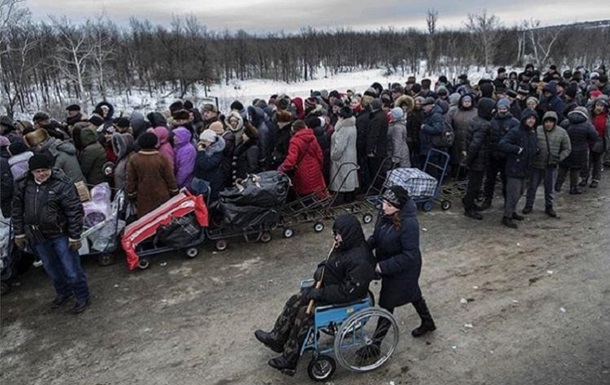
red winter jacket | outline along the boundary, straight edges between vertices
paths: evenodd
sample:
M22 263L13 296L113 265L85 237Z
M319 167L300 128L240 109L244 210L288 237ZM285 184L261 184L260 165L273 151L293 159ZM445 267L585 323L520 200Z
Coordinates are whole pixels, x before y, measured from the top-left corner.
M277 170L284 172L290 170L294 170L292 181L294 191L301 196L310 194L314 192L319 192L318 198L323 198L326 194L326 185L324 180L322 171L323 157L322 151L318 143L313 130L306 128L296 132L290 140L287 157Z

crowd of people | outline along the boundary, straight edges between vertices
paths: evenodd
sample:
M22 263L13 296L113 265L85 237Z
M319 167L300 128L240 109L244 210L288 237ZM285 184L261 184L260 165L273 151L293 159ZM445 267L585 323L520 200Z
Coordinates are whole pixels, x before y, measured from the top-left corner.
M376 82L361 93L352 90L314 91L306 98L282 94L253 100L247 106L236 99L223 114L215 104L205 104L199 108L188 100L173 102L167 111L149 113L145 116L139 111L116 113L109 102L100 102L89 116L77 105L67 106L64 121L54 119L44 112L37 112L30 121L14 121L5 115L0 118L0 153L2 180L2 215L6 218L17 215L31 222L17 228L17 237L37 235L43 240L62 231L64 245L54 252L65 253L67 244L73 252L80 246L75 227L69 235L66 226L82 215L64 205L75 197L65 191L65 183L93 185L106 182L118 189L124 189L137 208L137 216L143 216L165 202L182 188L204 194L213 202L224 188L232 186L248 175L267 170L278 170L291 175L293 196L338 194L337 202L349 203L370 186L376 172L388 162L397 167L421 167L430 149L435 148L450 154L450 176L457 179L467 178L468 188L463 200L465 216L482 220L481 212L492 207L497 178L500 174L504 202L503 224L513 229L533 209L539 184L544 183L545 213L555 218L554 194L562 191L565 179L569 177L569 194L582 194L582 187L597 188L610 145L609 82L604 65L590 72L582 68L560 72L553 64L543 73L528 64L520 74L499 68L494 79L482 79L472 85L467 75L461 75L454 84L443 75L434 83L429 79L408 78L406 82L383 86ZM45 204L49 217L58 219L30 232ZM65 301L65 275L57 273L64 280L56 282L59 302ZM82 285L84 276L72 265L70 280ZM517 205L526 188L526 201L520 215ZM38 191L49 180L54 181L42 196ZM80 304L87 303L83 294ZM57 246L48 244L48 251Z

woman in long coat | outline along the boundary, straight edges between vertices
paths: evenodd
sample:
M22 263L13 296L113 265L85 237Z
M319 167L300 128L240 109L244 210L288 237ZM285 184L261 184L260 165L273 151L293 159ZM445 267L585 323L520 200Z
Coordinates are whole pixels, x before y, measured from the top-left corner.
M343 203L351 203L354 199L354 192L359 186L357 167L357 152L356 143L357 137L356 120L350 107L346 106L339 111L339 119L334 129L334 133L331 138L330 155L331 160L330 169L330 190L334 192L343 194Z
M136 200L137 210L137 214L139 218L154 210L178 193L178 189L172 168L168 160L156 150L158 139L153 133L148 132L141 135L138 140L138 144L141 149L129 159L127 166L127 182L126 189L129 198Z
M382 286L380 295L379 306L393 313L395 308L406 304L412 303L421 319L421 325L412 331L412 337L419 337L436 329L434 322L424 299L418 282L421 270L422 261L419 243L419 227L416 204L409 196L407 191L399 186L392 186L384 192L382 197L383 211L377 220L373 234L367 241L375 253L377 264L375 270L381 277ZM380 334L385 335L385 331L382 326Z
M318 199L322 199L327 196L325 183L322 171L322 151L319 145L313 130L307 128L303 121L298 120L293 123L294 134L290 140L287 157L277 170L281 172L294 171L292 178L293 190L300 196L304 196L315 192Z

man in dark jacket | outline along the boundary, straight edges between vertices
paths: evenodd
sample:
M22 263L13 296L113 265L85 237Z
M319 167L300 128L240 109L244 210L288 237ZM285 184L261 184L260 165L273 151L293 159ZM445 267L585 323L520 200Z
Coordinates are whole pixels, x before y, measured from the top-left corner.
M551 217L557 217L553 207L554 199L554 188L557 177L559 163L566 159L571 151L571 146L569 137L567 133L563 128L558 126L558 119L557 114L553 111L549 111L544 114L542 121L542 125L536 129L539 152L534 158L532 166L532 172L530 176L530 181L526 199L526 204L523 210L523 214L528 214L532 211L536 195L537 190L541 182L544 181L545 201L545 213Z
M563 113L564 113L566 107L564 102L558 95L557 89L557 85L556 81L552 81L543 87L543 93L544 97L538 108L545 113L550 111L554 111L557 114L559 122L563 121L564 117Z
M491 129L489 137L489 156L486 167L486 173L484 189L485 199L481 207L484 210L489 209L491 207L494 194L497 175L500 173L502 184L502 192L504 199L506 196L506 179L505 168L506 158L505 154L499 151L497 147L500 140L505 136L507 132L519 125L519 120L514 118L510 111L510 100L506 98L501 98L496 105L496 113L491 122Z
M368 168L370 174L373 175L378 171L382 164L384 159L387 155L387 134L389 125L386 114L382 108L382 103L380 99L374 99L371 103L371 107L370 120L366 132L366 152Z
M358 173L360 178L359 183L365 192L372 178L370 170L368 170L368 165L366 153L366 143L367 134L366 134L370 120L370 110L368 106L363 106L361 110L356 115L357 141L357 156L359 168Z
M524 191L525 179L531 172L532 164L534 157L538 154L537 136L535 131L537 122L537 113L530 109L525 109L522 113L520 125L507 133L500 141L498 145L498 149L506 154L507 158L506 163L506 169L507 183L504 213L502 223L508 227L513 228L518 228L517 224L512 220L523 220L524 217L516 213L516 208L519 200Z
M465 165L468 170L468 182L467 191L462 201L464 205L465 215L472 218L480 220L484 217L478 212L481 208L476 206L475 200L482 186L487 161L489 157L489 138L491 130L491 121L495 104L494 100L489 98L481 98L477 104L477 115L472 119L467 133L464 147L466 150Z
M12 217L15 233L15 243L21 250L28 243L42 261L45 269L54 284L56 296L52 303L52 308L58 308L74 295L77 299L72 310L76 315L86 309L89 302L89 290L86 277L81 265L78 251L81 247L81 237L83 222L83 207L73 183L60 169L52 168L52 159L44 154L36 154L28 160L30 174L18 182L13 200Z
M446 151L446 148L440 148L434 145L435 138L440 138L443 130L443 114L442 109L431 96L421 100L423 112L423 123L420 132L420 166L423 167L429 150L432 148L436 148L442 151ZM431 156L430 162L434 164L442 164L440 160L435 156ZM424 171L431 173L433 177L438 177L436 168Z
M11 207L13 196L13 182L14 184L13 176L11 172L9 163L7 159L1 156L0 160L0 164L1 184L0 188L1 200L1 205L0 205L2 216L6 218L11 218Z
M277 353L283 353L279 357L269 360L269 365L289 375L294 375L302 346L309 329L313 324L313 314L307 314L308 302L313 299L317 304L343 304L366 298L368 291L369 283L374 277L374 267L373 256L366 242L362 228L356 217L350 214L338 216L333 226L335 237L334 249L328 260L318 265L314 278L322 281L321 288L314 288L292 296L286 303L271 332L256 331L255 336L258 340Z

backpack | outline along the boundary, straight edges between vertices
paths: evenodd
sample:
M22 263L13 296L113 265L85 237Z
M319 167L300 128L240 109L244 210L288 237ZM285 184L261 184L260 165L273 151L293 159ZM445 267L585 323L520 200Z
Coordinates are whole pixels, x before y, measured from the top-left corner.
M442 127L442 131L440 135L432 136L432 143L434 147L441 148L447 148L452 147L455 140L455 134L451 123L449 119L442 118L442 122L443 120Z

